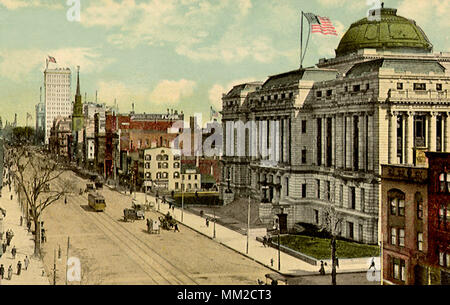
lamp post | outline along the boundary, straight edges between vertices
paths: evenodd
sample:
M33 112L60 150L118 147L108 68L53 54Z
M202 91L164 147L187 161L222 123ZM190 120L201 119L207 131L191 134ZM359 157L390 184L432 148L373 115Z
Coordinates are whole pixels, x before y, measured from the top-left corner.
M214 209L214 217L213 232L213 237L215 240L216 236L216 222L215 207Z
M249 248L249 239L250 223L250 196L249 194L248 202L248 206L247 229L247 239L246 250L246 254L248 254Z
M278 230L278 270L279 272L281 268L281 264L280 247L280 221L278 220L277 228Z

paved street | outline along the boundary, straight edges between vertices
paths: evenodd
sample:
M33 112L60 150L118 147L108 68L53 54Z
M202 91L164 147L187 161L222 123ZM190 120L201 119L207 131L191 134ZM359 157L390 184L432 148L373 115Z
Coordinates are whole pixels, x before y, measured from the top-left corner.
M82 277L81 284L256 284L257 279L264 279L264 275L272 271L239 254L184 226L180 226L181 233L161 230L161 235L151 235L146 232L146 223L142 220L126 223L122 221L124 208L131 206L131 197L120 194L105 187L101 192L105 197L107 205L105 213L95 213L87 207L87 194L69 196L66 204L61 200L45 210L43 221L47 232L47 241L44 245L44 263L48 274L52 274L55 253L61 248L61 259L57 261L57 284L63 284L65 280L65 268L64 263L67 256L67 239L70 235L70 257L77 257L81 260ZM85 188L86 181L67 171L63 178L70 178L76 189ZM146 217L154 219L160 215L155 212L147 212Z

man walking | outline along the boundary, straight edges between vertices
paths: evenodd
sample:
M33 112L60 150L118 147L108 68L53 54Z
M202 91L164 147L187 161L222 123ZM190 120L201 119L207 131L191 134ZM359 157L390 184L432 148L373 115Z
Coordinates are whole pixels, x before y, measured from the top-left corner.
M0 278L3 279L4 277L5 269L2 263L0 266Z
M22 266L22 264L20 260L17 265L17 275L20 275Z
M20 216L20 226L24 225L23 224L23 216Z
M12 272L13 272L11 264L8 269L8 280L11 280L12 276Z
M29 265L29 260L27 255L26 258L24 260L24 267L26 271Z
M11 251L13 259L15 259L17 251L14 245Z

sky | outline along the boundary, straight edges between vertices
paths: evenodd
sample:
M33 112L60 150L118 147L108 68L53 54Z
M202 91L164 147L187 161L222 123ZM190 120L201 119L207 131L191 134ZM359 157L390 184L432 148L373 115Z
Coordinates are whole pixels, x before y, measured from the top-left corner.
M352 23L364 17L377 0L6 0L0 0L0 115L4 123L14 119L14 113L18 113L18 125L25 125L27 112L32 113L34 126L35 106L39 101L39 92L43 82L43 72L47 56L54 56L58 64L50 63L49 67L71 68L73 72L80 66L80 78L83 101L86 92L88 101L94 101L98 90L98 102L113 105L116 98L121 112L129 112L134 102L136 112L164 113L169 109L183 110L186 116L201 112L205 120L209 119L210 105L220 111L222 94L231 89L233 85L248 81L265 81L268 76L299 68L300 22L301 11L329 17L337 29L338 37L312 34L303 66L313 66L322 57L332 58L342 36ZM450 26L450 0L385 0L385 7L398 8L398 15L416 20L433 44L436 51L450 51L450 35L446 35ZM78 2L80 6L79 20L73 18ZM72 92L75 96L76 78L73 74ZM307 35L307 19L303 35Z

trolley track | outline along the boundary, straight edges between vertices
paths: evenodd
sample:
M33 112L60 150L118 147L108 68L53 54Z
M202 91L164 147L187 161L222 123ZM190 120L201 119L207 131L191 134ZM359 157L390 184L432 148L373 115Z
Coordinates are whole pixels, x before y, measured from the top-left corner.
M148 245L141 239L135 236L135 234L117 222L113 216L105 212L101 213L84 212L80 204L78 208L70 204L68 206L82 216L86 216L91 219L94 224L112 241L125 251L131 251L133 255L130 259L137 263L141 270L150 277L155 284L181 284L198 285L198 282L187 274L182 270L167 260ZM159 271L160 269L171 275L169 276L165 275ZM156 259L147 253L149 251L157 257ZM63 181L56 182L61 185Z

